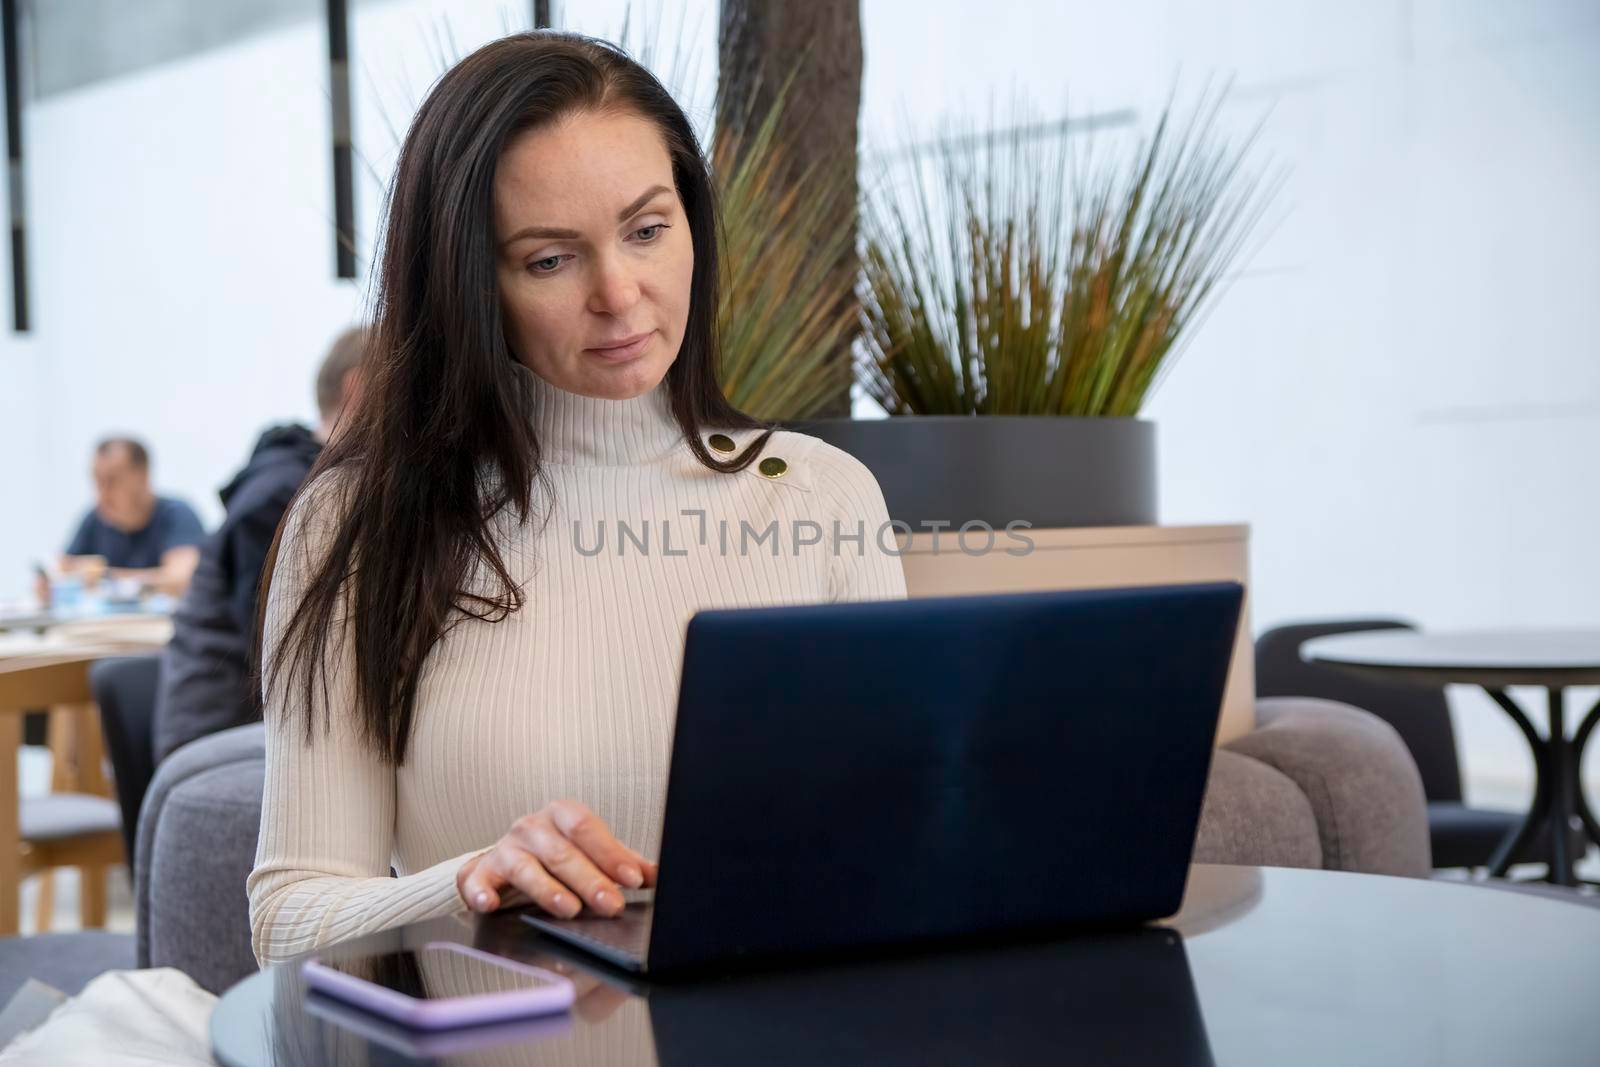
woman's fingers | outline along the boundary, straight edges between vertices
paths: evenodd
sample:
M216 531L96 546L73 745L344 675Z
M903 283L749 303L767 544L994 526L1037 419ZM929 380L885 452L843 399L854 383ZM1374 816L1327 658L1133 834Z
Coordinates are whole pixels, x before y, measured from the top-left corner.
M572 917L586 904L596 915L617 916L625 907L622 889L655 887L659 867L616 839L604 822L579 803L559 800L537 813L520 818L495 847L465 862L457 875L458 891L468 906L479 912L490 912L523 895L556 916Z
M653 866L640 855L617 840L603 821L582 805L567 800L551 804L548 809L551 820L561 834L576 845L597 866L623 887L638 888L649 884L647 870Z
M508 845L505 850L514 856L509 861L509 881L532 901L551 914L565 918L574 917L581 909L581 902L570 888L554 877L534 856Z
M501 903L498 891L499 886L503 884L492 874L487 860L493 850L479 854L465 863L457 872L457 883L458 893L471 909L482 912L489 912L497 909Z
M494 907L500 904L500 888L513 887L546 911L561 917L570 918L581 910L581 902L571 888L552 875L533 854L511 841L503 841L481 860L473 876L481 872L491 891L495 892ZM479 903L472 896L468 899L476 907Z
M581 846L563 834L551 818L542 814L518 820L510 836L539 862L548 873L575 892L597 915L610 916L620 913L624 905L620 887L600 869Z

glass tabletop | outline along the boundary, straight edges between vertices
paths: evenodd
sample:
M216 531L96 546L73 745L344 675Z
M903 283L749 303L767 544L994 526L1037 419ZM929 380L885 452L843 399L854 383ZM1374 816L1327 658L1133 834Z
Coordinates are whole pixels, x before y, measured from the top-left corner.
M1600 684L1600 630L1572 629L1508 629L1436 633L1399 630L1346 634L1312 639L1301 646L1301 657L1307 661L1335 665L1414 671L1469 674L1491 672L1525 674L1536 679L1527 684L1551 684L1544 679L1558 676L1566 684Z
M453 917L361 939L334 951L359 955L451 939L568 973L579 989L576 1007L565 1016L436 1035L417 1034L308 994L295 963L272 968L238 985L221 1000L211 1022L214 1052L227 1065L378 1063L637 1065L1022 1063L1201 1064L1566 1064L1591 1061L1600 1050L1600 1022L1592 1011L1600 992L1600 908L1471 885L1316 871L1196 866L1182 912L1168 923L1122 933L1102 933L665 984L651 984L592 963L538 935L511 912L485 918Z

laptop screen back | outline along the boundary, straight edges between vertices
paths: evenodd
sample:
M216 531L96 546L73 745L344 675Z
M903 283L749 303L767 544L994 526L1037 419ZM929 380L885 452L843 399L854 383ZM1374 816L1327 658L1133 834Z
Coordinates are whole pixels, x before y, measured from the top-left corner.
M690 623L681 685L650 955L651 970L988 933L1132 922L1171 914L1180 904L1242 599L1238 584L1218 584L1139 589L1057 592L701 612Z

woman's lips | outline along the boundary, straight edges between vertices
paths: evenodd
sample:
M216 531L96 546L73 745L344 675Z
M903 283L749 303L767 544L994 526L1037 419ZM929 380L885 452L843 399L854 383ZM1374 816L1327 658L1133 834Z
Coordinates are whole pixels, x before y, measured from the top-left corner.
M584 351L602 360L609 362L625 362L633 359L640 355L649 344L655 335L655 330L643 335L637 340L627 345L609 348L589 348Z

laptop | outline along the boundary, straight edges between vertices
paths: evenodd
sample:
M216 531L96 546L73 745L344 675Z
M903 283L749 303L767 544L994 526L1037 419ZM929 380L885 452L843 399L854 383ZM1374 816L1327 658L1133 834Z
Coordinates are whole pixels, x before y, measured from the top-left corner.
M659 975L800 957L866 953L894 946L1139 924L1174 914L1181 903L1242 603L1237 582L1123 589L1042 592L701 611L688 624L659 858L660 876L651 901L630 903L620 917L557 919L535 909L521 916L538 930L629 971Z

